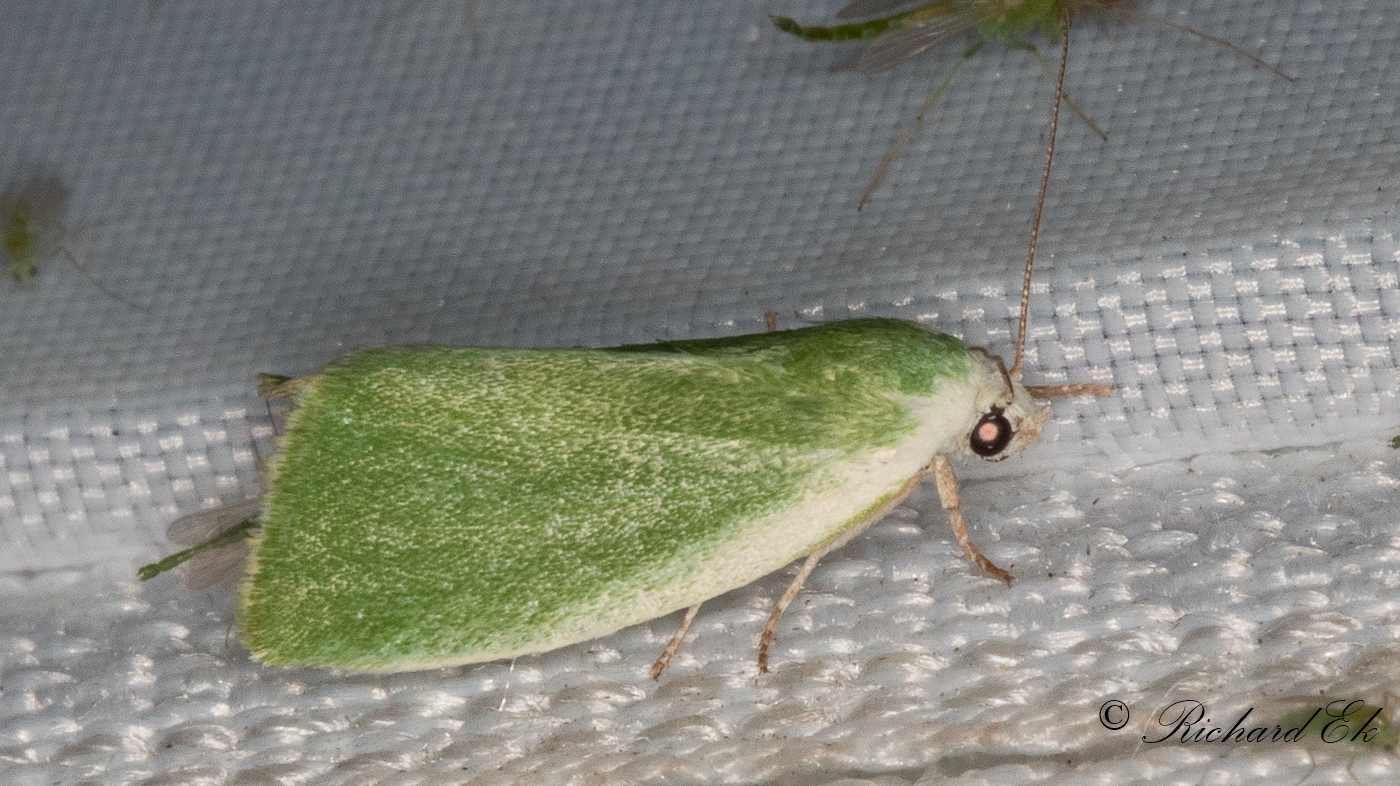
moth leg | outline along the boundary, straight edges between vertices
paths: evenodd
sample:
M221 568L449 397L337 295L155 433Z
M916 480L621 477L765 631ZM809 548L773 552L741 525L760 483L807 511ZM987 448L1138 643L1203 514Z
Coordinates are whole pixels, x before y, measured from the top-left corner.
M1066 385L1046 386L1026 386L1026 390L1034 399L1045 400L1053 398L1070 397L1085 394L1091 394L1101 397L1109 397L1112 392L1112 386L1093 383L1075 383Z
M873 512L863 521L809 554L798 574L778 603L767 623L760 642L758 663L761 673L768 673L768 653L781 617L818 563L825 555L849 542L899 506L933 471L932 464L921 469L911 478L877 510Z
M702 604L698 603L688 609L680 626L669 642L661 655L651 667L649 671L650 678L657 681L661 675L668 667L673 658L677 653L687 635L694 620Z
M760 641L758 659L759 673L768 673L768 652L775 636L780 619L786 609L794 599L822 557L834 547L829 545L814 552L807 557L797 575L779 600L766 625Z
M1013 579L1012 575L995 565L980 552L973 543L967 531L961 510L960 487L951 464L945 456L936 454L932 463L936 485L943 506L949 517L953 532L969 559L986 572L1008 584L1012 583Z

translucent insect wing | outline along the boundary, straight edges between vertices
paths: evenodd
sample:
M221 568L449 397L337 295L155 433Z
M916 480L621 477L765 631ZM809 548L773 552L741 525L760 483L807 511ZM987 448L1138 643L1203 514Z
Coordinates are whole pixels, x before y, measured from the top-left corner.
M955 14L941 17L918 26L900 30L875 38L863 47L850 62L850 68L860 73L871 74L890 70L942 41L977 26L977 19L964 14Z
M966 0L958 3L931 4L909 13L908 22L899 30L874 38L854 59L853 68L862 73L875 73L895 67L935 45L959 33L975 28L982 41L996 40L1008 46L1029 46L1019 41L1023 36L1038 31L1052 38L1058 35L1058 29L1067 0L1023 0L1008 3ZM1099 0L1091 0L1074 5L1107 5ZM978 43L969 53L981 47Z
M200 553L191 558L185 566L185 588L192 590L203 589L217 585L233 582L242 576L249 550L246 541L241 541L223 547Z
M867 519L933 456L963 442L976 417L974 375L1003 390L960 342L908 322L861 320L789 332L608 351L378 348L351 353L301 390L281 455L273 461L266 518L238 604L245 644L263 661L374 670L404 670L501 658L586 640L687 606L758 579Z
M198 546L258 515L261 504L259 497L239 501L200 511L178 518L167 527L166 536L171 541L184 546ZM248 552L247 540L241 538L228 544L196 554L183 566L185 588L196 590L232 581L241 575Z
M259 498L251 498L188 514L174 521L166 528L166 537L172 542L186 546L198 545L208 540L247 519L258 514L260 505Z

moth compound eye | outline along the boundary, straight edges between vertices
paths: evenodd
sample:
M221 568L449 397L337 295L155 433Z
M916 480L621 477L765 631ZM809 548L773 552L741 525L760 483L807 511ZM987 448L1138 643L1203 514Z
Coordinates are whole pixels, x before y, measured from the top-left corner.
M1013 435L1013 430L1010 424L1002 414L1003 410L997 406L982 417L972 431L970 437L970 445L973 452L980 456L987 457L995 456L1007 447Z

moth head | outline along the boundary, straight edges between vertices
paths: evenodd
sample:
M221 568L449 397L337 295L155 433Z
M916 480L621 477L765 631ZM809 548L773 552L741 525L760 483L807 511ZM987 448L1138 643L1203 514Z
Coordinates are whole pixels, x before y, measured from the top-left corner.
M972 356L977 363L980 381L974 401L974 422L967 433L965 449L990 461L999 461L1023 450L1037 439L1050 413L1050 406L1038 406L1025 387L1008 373L1001 358L982 349L973 347Z

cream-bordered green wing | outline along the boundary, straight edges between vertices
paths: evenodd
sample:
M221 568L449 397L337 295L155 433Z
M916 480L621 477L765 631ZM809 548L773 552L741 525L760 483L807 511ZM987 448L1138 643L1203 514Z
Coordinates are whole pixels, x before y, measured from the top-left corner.
M832 541L866 521L939 454L956 450L978 419L977 401L1008 395L1004 376L957 340L905 321L859 320L779 333L609 350L377 348L355 351L304 383L264 497L263 524L242 590L238 615L246 645L266 662L376 670L404 670L482 661L547 650L612 632L740 587Z

